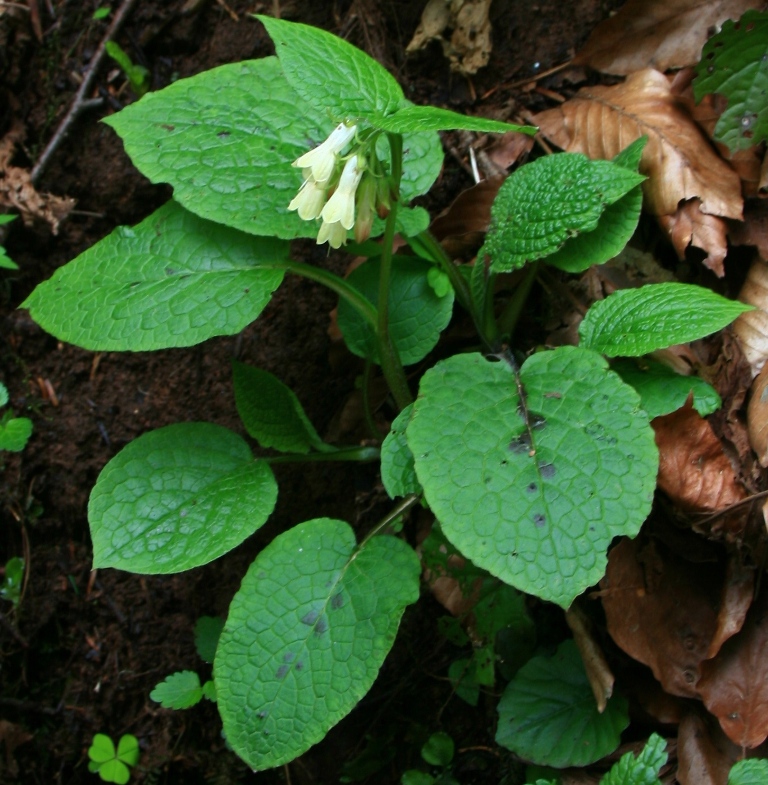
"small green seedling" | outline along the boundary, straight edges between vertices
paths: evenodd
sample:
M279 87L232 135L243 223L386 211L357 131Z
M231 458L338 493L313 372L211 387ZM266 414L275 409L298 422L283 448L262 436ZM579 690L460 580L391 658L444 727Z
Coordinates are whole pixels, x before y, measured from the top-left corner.
M0 598L13 603L14 609L18 607L21 597L21 592L25 567L24 560L18 557L13 557L5 564L5 574L0 587Z
M111 9L108 7L100 7L93 12L92 18L94 21L98 21L107 18L111 12Z
M138 739L130 734L126 734L121 737L116 750L112 740L108 735L98 733L94 736L92 744L88 751L90 761L87 767L91 773L98 773L103 781L124 785L130 780L130 769L137 765L140 755Z
M12 408L0 415L0 451L6 450L13 452L19 452L24 449L32 431L32 423L30 419L25 417L15 417ZM7 405L9 401L8 391L4 384L0 383L0 409Z
M3 247L0 245L0 268L7 269L17 270L18 266L8 257ZM0 226L6 224L15 219L15 215L2 214L4 215L0 215Z
M401 785L459 785L458 781L453 777L450 769L454 756L455 746L452 737L444 732L433 733L421 749L421 755L426 763L438 770L435 775L423 771L414 769L404 772L401 778Z
M149 72L145 67L134 64L128 54L114 41L110 41L106 43L106 52L120 67L124 72L129 81L131 88L139 99L149 91Z

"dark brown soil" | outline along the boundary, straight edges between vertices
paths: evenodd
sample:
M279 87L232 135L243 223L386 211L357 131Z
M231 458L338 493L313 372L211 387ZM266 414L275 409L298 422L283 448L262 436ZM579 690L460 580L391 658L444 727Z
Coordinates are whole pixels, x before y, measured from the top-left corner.
M293 387L320 432L341 429L340 411L361 368L328 338L329 313L336 303L327 291L302 279L288 279L262 317L239 336L212 340L197 348L142 354L95 354L56 342L16 308L36 284L120 224L137 222L169 198L169 188L153 186L134 170L115 134L98 119L134 98L108 66L102 68L94 95L107 97L103 107L83 114L42 177L41 190L76 198L77 208L53 237L46 224L14 225L4 245L20 266L19 273L0 272L0 378L10 390L13 408L34 420L34 435L23 454L0 456L0 566L15 555L27 559L27 580L18 612L0 602L0 736L6 747L0 759L0 783L94 783L85 754L95 732L138 736L143 754L134 780L156 783L251 782L336 783L342 767L371 743L381 745L380 768L365 781L395 783L408 765L417 765L421 739L437 729L448 730L462 749L454 775L463 783L499 783L511 766L493 745L494 719L491 702L474 710L452 697L445 675L452 653L436 630L437 607L426 597L406 614L398 642L368 698L319 745L284 770L253 775L225 748L215 707L207 702L185 712L163 711L147 697L156 683L177 669L207 671L194 652L192 628L200 614L224 614L251 559L276 533L300 521L327 514L365 528L383 512L374 468L286 468L279 473L280 501L271 521L245 544L215 564L176 576L145 578L110 570L91 573L91 550L86 515L88 495L103 465L130 441L147 430L178 421L207 420L241 431L231 391L230 362L235 357L273 372ZM327 28L367 50L391 68L413 100L491 116L509 116L519 95L503 85L567 59L616 3L498 0L493 4L494 48L491 64L471 80L450 73L438 45L406 60L403 51L418 22L423 3L367 0L202 3L190 14L183 0L139 1L117 40L152 76L153 89L220 64L271 54L271 43L252 12L272 13ZM14 120L23 123L26 139L13 164L30 168L57 126L106 27L90 18L99 2L28 2L40 16L42 39L36 38L27 11L7 27L0 21L0 139ZM463 163L450 156L429 207L436 213L471 182ZM311 262L342 270L345 260L305 244L296 251ZM524 103L534 109L543 99L531 94Z

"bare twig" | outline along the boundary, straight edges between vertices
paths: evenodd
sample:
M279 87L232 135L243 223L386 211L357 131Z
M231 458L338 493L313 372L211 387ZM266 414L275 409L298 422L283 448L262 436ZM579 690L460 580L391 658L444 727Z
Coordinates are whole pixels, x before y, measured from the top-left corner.
M44 170L47 166L51 158L62 142L74 122L83 110L93 106L93 102L86 99L105 54L106 43L114 38L123 23L132 10L138 0L124 0L116 13L104 37L100 43L92 59L88 69L68 111L32 170L31 179L33 184L37 184Z

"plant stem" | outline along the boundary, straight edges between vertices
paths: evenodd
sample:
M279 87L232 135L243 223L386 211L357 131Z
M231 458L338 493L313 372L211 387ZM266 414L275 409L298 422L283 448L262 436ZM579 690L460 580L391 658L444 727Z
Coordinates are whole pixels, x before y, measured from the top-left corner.
M307 462L343 462L347 461L370 462L380 459L380 451L378 447L362 446L354 446L339 449L331 452L314 452L306 454L288 454L258 459L263 460L272 465L277 464Z
M397 505L380 521L368 532L358 547L358 553L365 545L365 544L418 502L420 501L421 496L417 494L412 494L407 496Z
M508 342L512 335L519 319L524 304L525 304L538 271L539 262L535 262L529 266L523 279L514 292L511 299L498 320L498 330L504 340Z
M413 400L400 359L389 332L389 300L393 245L400 194L399 193L402 170L402 135L391 133L387 133L391 152L392 202L391 209L387 218L383 240L379 282L377 335L381 365L385 378L399 409L403 409Z

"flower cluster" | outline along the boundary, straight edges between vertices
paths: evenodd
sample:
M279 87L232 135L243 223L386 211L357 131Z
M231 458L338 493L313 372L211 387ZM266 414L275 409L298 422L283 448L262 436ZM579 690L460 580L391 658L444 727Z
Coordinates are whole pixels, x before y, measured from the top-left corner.
M297 211L300 218L309 221L320 218L322 222L318 233L317 244L328 242L331 247L338 248L347 242L348 232L353 230L356 242L363 242L370 234L375 212L384 218L389 210L388 184L375 153L372 137L362 142L356 141L357 126L340 123L323 143L298 158L292 165L303 169L304 181L297 194L289 204L288 209ZM341 153L351 144L351 148L345 156Z

